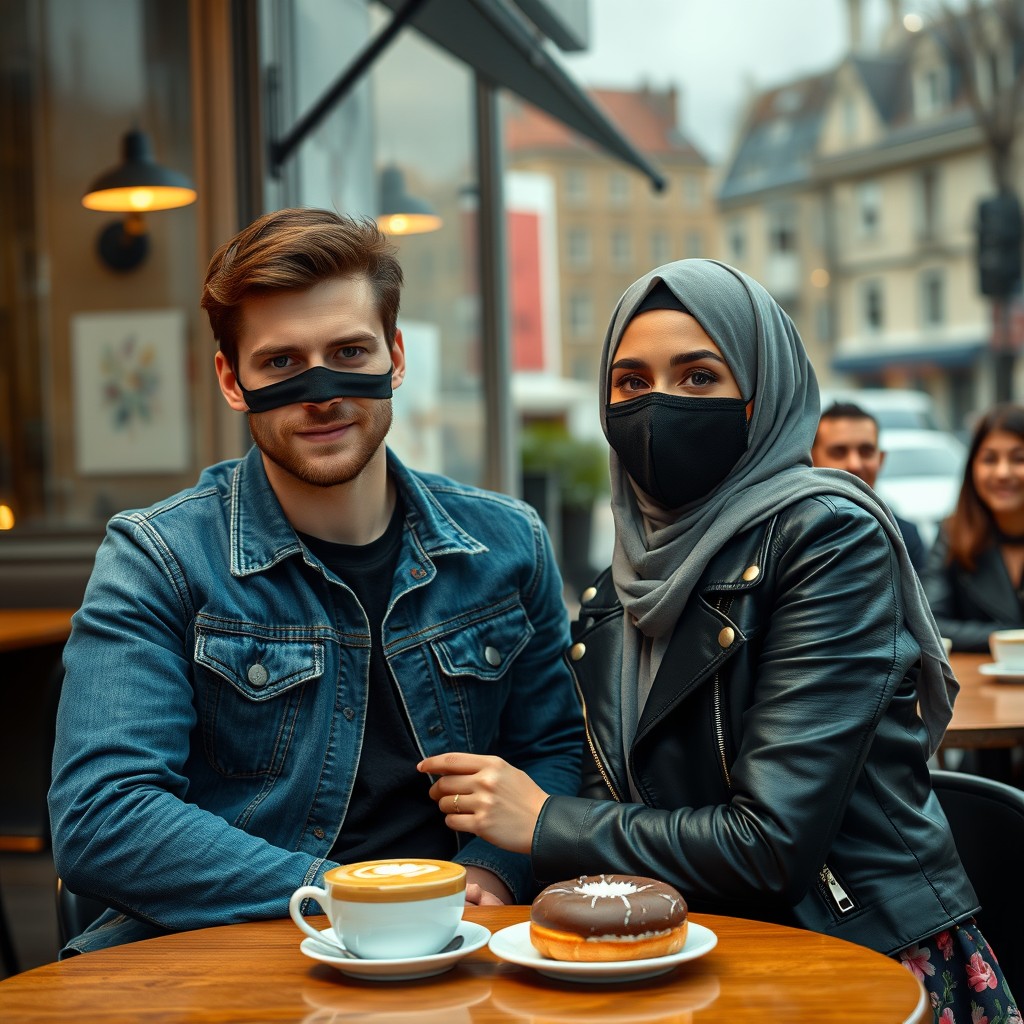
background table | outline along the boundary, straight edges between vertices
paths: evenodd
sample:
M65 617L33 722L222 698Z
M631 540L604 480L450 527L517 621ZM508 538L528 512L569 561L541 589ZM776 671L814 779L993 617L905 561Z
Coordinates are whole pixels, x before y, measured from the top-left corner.
M1024 743L1024 682L1002 682L981 674L980 665L993 662L988 654L952 653L950 663L962 687L955 701L952 719L946 731L943 747L973 749L1016 746Z
M921 984L897 962L862 947L811 932L725 917L694 915L694 920L714 930L720 940L713 951L658 978L625 984L579 984L548 980L534 971L498 961L486 947L464 958L452 971L426 980L384 983L352 979L300 953L301 935L289 919L191 931L89 954L29 971L0 983L0 1020L29 1024L85 1020L93 1024L187 1021L191 1024L293 1020L305 1024L452 1024L530 1021L600 1024L773 1021L857 1024L927 1024L933 1017ZM470 908L465 916L495 930L528 918L527 907ZM314 928L327 927L326 918L313 919Z
M64 642L70 634L71 618L75 609L69 608L44 608L10 609L0 609L0 652L5 652Z

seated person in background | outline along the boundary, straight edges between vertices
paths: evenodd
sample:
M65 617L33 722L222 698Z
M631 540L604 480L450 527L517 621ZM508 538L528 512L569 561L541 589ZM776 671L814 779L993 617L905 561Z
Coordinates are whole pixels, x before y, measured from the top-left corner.
M855 404L835 402L821 414L811 453L814 466L847 471L862 480L873 489L886 454L879 446L879 425L874 416ZM926 554L925 546L915 525L897 515L890 509L902 535L911 563L919 573L923 570Z
M288 915L289 896L339 863L382 857L434 857L466 864L470 902L528 902L536 891L529 858L447 830L429 795L431 780L415 769L421 757L453 748L492 752L522 765L543 788L571 796L579 787L583 724L569 671L561 656L570 641L562 585L546 532L534 510L521 501L406 468L384 445L392 419L392 390L403 382L406 357L397 321L402 275L392 244L373 225L312 208L269 213L218 249L208 269L202 300L219 346L214 365L227 405L246 414L255 445L243 458L208 467L194 487L147 509L113 516L67 645L49 798L56 869L70 889L112 907L61 953L71 955L176 930Z
M952 640L954 650L988 652L988 637L993 630L1024 627L1024 406L1006 404L995 407L978 422L972 437L957 506L941 529L921 577L941 634Z

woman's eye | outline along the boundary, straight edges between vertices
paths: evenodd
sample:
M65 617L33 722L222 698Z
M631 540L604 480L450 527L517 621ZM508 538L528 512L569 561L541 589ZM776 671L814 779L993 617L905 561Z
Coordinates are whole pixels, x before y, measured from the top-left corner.
M707 370L701 369L695 369L689 374L688 383L701 387L709 386L717 382L718 379L716 375Z
M647 388L647 383L642 377L631 375L621 379L617 386L622 390L626 392L636 392Z

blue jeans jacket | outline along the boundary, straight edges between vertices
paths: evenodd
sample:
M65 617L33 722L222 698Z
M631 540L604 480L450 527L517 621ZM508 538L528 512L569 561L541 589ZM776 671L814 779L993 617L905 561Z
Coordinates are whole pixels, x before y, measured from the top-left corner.
M67 955L178 930L287 915L288 896L301 884L321 884L332 846L342 827L360 756L370 649L365 617L352 592L299 542L269 484L257 448L243 459L210 466L194 487L147 509L116 515L110 523L67 645L49 801L56 869L70 889L113 907L63 952ZM382 641L423 756L455 750L496 753L526 771L551 794L576 793L583 736L580 708L562 654L568 644L568 622L549 539L534 510L517 500L407 469L389 453L389 468L405 501L406 519ZM530 860L462 834L457 860L495 872L522 902L532 897Z

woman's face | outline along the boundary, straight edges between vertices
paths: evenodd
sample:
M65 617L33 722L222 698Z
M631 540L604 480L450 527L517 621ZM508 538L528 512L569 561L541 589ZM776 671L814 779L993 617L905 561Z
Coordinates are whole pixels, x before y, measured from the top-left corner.
M647 311L633 318L626 327L614 356L610 376L609 404L616 404L654 392L687 397L741 398L740 389L720 350L694 317L678 310L663 309Z
M982 502L997 516L1024 513L1024 440L1013 433L998 429L989 433L983 440L977 451L972 464L972 473L974 485Z

